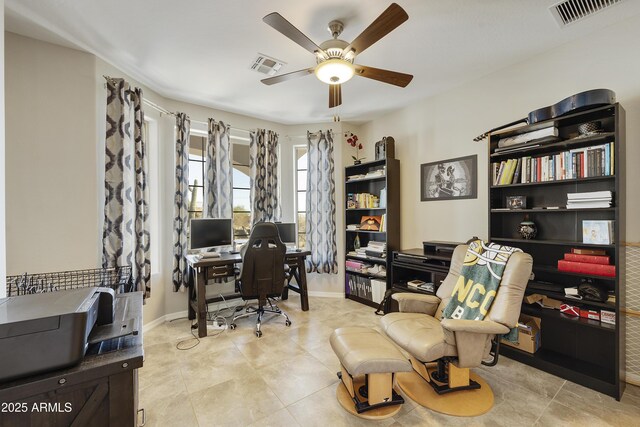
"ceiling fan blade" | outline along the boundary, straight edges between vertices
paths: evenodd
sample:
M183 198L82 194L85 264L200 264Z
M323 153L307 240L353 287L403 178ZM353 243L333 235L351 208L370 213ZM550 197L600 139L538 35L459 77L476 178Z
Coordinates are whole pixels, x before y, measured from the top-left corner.
M402 7L393 2L385 11L362 32L344 51L349 53L349 50L354 49L356 54L359 54L388 34L407 20L408 20L408 15Z
M263 19L264 22L272 27L296 43L312 53L322 52L322 49L299 30L277 12L266 15Z
M313 67L311 68L305 69L292 72L272 77L261 80L262 84L271 85L285 81L311 74L315 71Z
M356 71L356 75L380 81L386 83L402 87L406 87L413 79L413 75L382 69L354 64L354 67Z
M337 106L341 105L342 101L341 92L341 85L339 84L330 84L329 87L329 108L333 108Z

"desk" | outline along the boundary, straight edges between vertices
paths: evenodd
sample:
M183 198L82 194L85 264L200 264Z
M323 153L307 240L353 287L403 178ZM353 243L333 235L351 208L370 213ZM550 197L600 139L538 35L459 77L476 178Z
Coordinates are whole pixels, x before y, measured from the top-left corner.
M188 316L190 320L197 319L198 331L198 337L207 337L206 314L206 303L221 301L218 297L207 299L205 289L207 281L213 279L234 276L234 265L242 262L241 255L237 254L224 253L219 258L203 258L199 259L194 255L187 255L187 261L189 265L195 272L195 280L190 281L188 304ZM287 300L289 289L301 294L301 307L304 312L309 310L306 276L305 257L310 255L310 251L288 251L285 256L285 262L291 269L291 276L297 281L297 286L291 285L291 278L283 287L282 299ZM230 298L240 298L239 294Z

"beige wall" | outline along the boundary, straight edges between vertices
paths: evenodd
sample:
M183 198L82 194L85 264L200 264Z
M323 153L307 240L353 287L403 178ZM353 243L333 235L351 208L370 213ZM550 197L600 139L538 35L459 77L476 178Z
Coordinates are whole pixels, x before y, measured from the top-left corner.
M95 60L92 55L71 49L61 48L10 33L5 33L6 111L6 170L7 274L96 267L98 244L96 229L97 204L92 202L96 196L97 181L95 158Z
M368 140L376 140L385 135L393 135L396 141L396 153L401 162L402 202L402 215L401 230L403 247L420 247L422 240L446 240L463 241L474 235L486 238L488 231L487 208L487 160L486 143L473 143L472 138L488 129L523 117L530 111L556 102L565 97L578 92L595 88L610 88L616 92L617 98L627 113L627 142L626 151L627 173L627 241L640 241L640 222L636 213L640 208L640 192L631 184L640 181L640 169L636 166L640 157L640 57L637 53L640 36L640 17L635 17L575 42L570 43L437 96L432 97L363 125L364 133ZM478 154L478 198L470 200L420 202L420 164L449 158Z

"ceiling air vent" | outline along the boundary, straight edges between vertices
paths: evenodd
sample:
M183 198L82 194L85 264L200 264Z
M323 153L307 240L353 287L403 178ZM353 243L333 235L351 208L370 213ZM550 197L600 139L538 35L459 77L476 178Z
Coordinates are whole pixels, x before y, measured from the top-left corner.
M260 73L265 74L271 76L275 75L285 63L276 59L260 53L258 55L251 66L251 70L252 69Z
M566 0L551 6L549 9L560 27L563 27L576 22L621 2L623 0Z

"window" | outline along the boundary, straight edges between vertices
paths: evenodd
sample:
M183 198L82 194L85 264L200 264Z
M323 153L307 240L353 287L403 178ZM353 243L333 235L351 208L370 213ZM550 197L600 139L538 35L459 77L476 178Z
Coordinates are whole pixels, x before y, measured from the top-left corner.
M307 146L296 146L294 149L295 167L296 171L295 184L296 220L297 224L298 240L297 244L298 248L305 248L306 242L306 201L307 179Z
M250 187L249 145L237 142L232 143L233 188L232 192L233 202L233 220L234 240L241 242L249 237L251 230L251 212Z
M189 186L188 207L189 219L194 218L203 218L204 185L205 167L205 158L206 137L191 133L189 141Z

